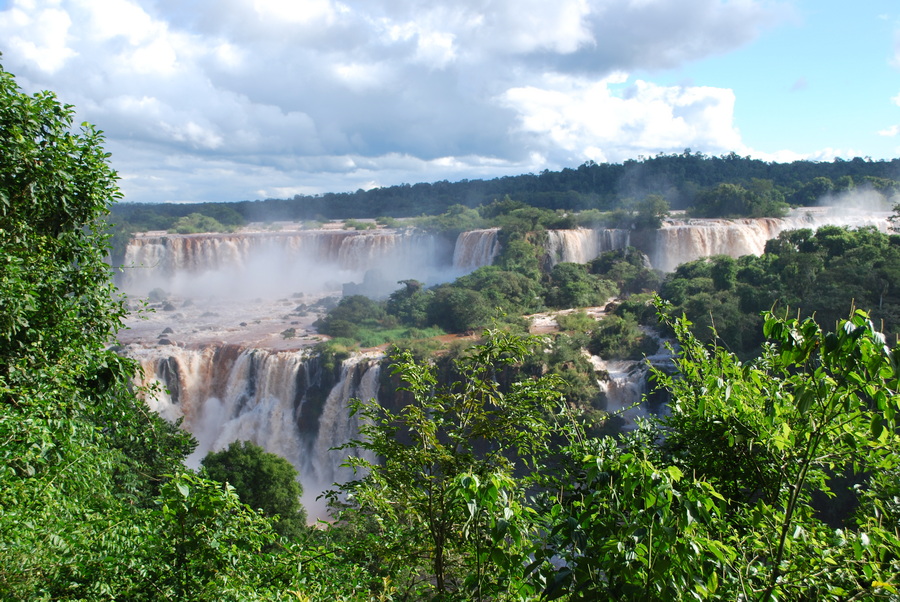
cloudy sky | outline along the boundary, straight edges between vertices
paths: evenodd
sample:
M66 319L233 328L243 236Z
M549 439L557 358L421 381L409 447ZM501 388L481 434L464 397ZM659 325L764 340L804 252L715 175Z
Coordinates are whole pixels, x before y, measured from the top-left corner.
M900 5L890 0L351 0L0 0L0 62L26 92L51 89L104 131L127 201L224 201L288 196L448 179L485 178L576 166L588 160L613 162L688 149L716 155L733 151L769 160L853 158L888 159L900 155Z

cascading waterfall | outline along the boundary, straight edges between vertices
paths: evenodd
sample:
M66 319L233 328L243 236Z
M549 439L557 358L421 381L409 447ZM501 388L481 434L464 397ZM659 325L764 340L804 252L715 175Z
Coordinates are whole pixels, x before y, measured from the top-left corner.
M883 232L889 232L888 214L874 215L870 213L853 215L833 214L824 211L798 210L795 215L784 218L712 219L666 220L659 230L645 231L635 239L635 245L647 254L653 267L666 272L674 271L678 265L701 258L720 254L737 258L743 255L762 255L768 240L775 238L783 231L805 228L814 229L827 225L855 227L871 226Z
M248 291L253 295L283 295L299 290L310 292L339 288L340 283L348 280L359 281L367 270L378 269L388 281L413 278L432 283L445 281L492 263L499 250L497 229L462 232L454 244L448 244L442 237L415 230L384 230L371 231L316 230L284 232L250 232L230 234L162 235L134 237L127 246L120 285L125 292L143 294L157 287L186 296L233 295Z
M590 360L595 369L605 376L597 381L606 398L606 411L617 415L624 420L624 429L634 428L636 419L648 417L648 406L643 401L644 395L649 392L648 387L651 365L666 372L674 369L672 354L654 330L644 328L645 333L655 338L659 343L657 351L652 355L640 360L607 360L599 356L591 356ZM649 411L657 412L661 407Z
M377 398L381 357L359 354L343 362L337 382L333 384L319 357L306 352L277 352L226 345L187 349L172 346L129 349L129 354L140 361L144 373L141 384L160 386L146 396L149 407L171 421L183 418L182 426L198 440L198 447L188 460L188 465L196 467L208 452L221 450L233 441L249 440L290 461L298 470L304 489L304 502L311 520L325 517L325 506L315 498L333 483L349 480L353 472L340 466L349 452L330 451L333 447L343 444L358 436L359 422L349 417L349 399L356 398L365 400Z
M305 489L304 502L311 518L325 517L325 508L314 498L333 483L351 478L350 470L339 466L347 455L329 450L357 437L360 424L349 415L348 400L377 398L381 358L361 353L344 362L338 372L326 370L312 348L299 349L304 343L274 342L253 328L262 321L247 316L249 305L245 302L236 305L237 315L209 313L222 324L218 327L184 321L185 304L156 326L168 323L178 329L171 338L193 337L191 343L163 344L161 338L151 343L152 334L135 338L125 351L144 366L144 384L158 383L162 386L147 396L147 405L171 421L183 418L183 425L200 443L188 463L195 467L207 452L220 449L237 440L249 440L289 460L298 470ZM430 234L406 230L380 230L375 232L321 231L137 237L127 246L126 261L125 291L142 293L157 285L186 294L259 297L291 291L314 292L321 283L354 276L373 268L394 270L384 276L438 281L491 264L500 250L498 229L487 229L461 233L453 246ZM810 212L783 219L705 220L667 220L661 229L640 231L593 229L548 231L546 249L551 265L562 261L587 262L606 251L635 245L648 254L653 266L668 272L683 262L714 254L762 254L766 241L791 228L815 228L823 225L872 226L887 232L887 215L839 216ZM639 403L646 387L647 368L645 362L610 362L594 357L595 366L609 376L601 381L611 413ZM641 405L623 416L628 423L646 411ZM258 349L248 348L251 335L268 342ZM285 298L276 311L283 312L299 303ZM233 344L211 342L228 338ZM662 353L653 362L667 361Z
M567 230L548 230L547 252L551 265L564 262L587 263L607 251L622 249L630 245L630 231L620 229L593 229L580 228Z
M606 411L612 414L619 414L628 424L633 425L636 418L646 416L645 409L639 404L646 389L646 385L648 369L645 363L639 361L619 360L606 361L598 358L594 362L595 368L606 373L606 378L599 381L601 391L605 394L607 404Z
M499 229L494 228L469 231L460 233L455 246L453 258L453 267L460 272L469 272L486 265L491 265L500 251L499 235Z
M138 236L127 246L121 286L126 292L144 294L155 287L189 296L250 294L254 296L283 295L300 289L307 292L340 289L339 283L349 280L358 281L366 270L379 269L387 282L415 278L430 283L445 281L491 263L500 251L498 229L475 230L459 234L454 245L448 245L439 237L418 230L382 230L361 232L332 230L223 234ZM783 218L665 220L661 229L637 231L601 229L548 230L546 248L550 266L563 261L585 263L606 251L634 245L647 254L653 267L670 272L682 263L706 256L725 254L734 257L762 253L766 242L785 230L826 225L869 226L888 232L887 214L834 215L820 210L799 210L794 216Z

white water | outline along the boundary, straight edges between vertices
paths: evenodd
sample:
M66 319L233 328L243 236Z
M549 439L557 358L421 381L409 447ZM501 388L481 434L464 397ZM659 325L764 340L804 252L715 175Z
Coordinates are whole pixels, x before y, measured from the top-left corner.
M380 365L376 357L358 356L344 363L337 384L327 392L321 390L324 375L317 359L298 347L315 342L311 336L281 341L280 331L312 321L290 313L300 301L293 298L280 300L271 317L249 313L257 307L244 301L232 304L232 310L196 308L197 318L180 304L177 312L156 314L142 333L136 325L128 354L141 360L148 382L159 382L170 389L147 398L149 406L169 420L184 419L183 425L200 443L189 462L195 467L208 451L222 449L235 440L250 440L286 458L298 469L305 491L304 502L311 518L325 517L325 508L314 499L334 482L351 478L347 469L339 467L345 456L330 449L355 438L360 425L349 417L348 403L351 398L377 398ZM368 268L388 269L387 278L432 278L435 274L458 275L491 263L500 250L496 228L460 234L452 254L430 235L405 231L352 232L334 231L138 237L128 247L125 289L142 294L157 286L189 296L243 299L335 288L335 282L359 278ZM767 241L787 229L836 225L888 227L885 215L836 216L818 212L781 219L667 221L660 230L640 234L622 230L584 229L548 232L547 252L552 264L563 261L586 262L609 250L637 244L648 254L654 267L670 272L682 262L717 254L761 254ZM643 362L610 362L593 357L596 367L609 373L600 384L606 394L609 412L621 411L630 423L647 411L639 405L627 411L643 396L647 369ZM174 327L173 345L157 345L154 338L165 324ZM313 400L325 400L315 409ZM294 349L278 351L284 345Z
M339 290L341 282L360 282L365 272L376 268L387 283L413 278L432 284L445 281L492 263L500 251L497 228L460 233L454 245L446 245L437 237L413 230L344 231L323 230L221 234L138 236L127 246L122 287L127 293L144 294L156 287L187 297L215 295L242 298L284 295L298 291L310 293ZM635 245L648 255L652 266L663 271L672 271L681 263L721 253L732 257L763 252L766 241L789 229L818 227L823 225L870 226L888 232L887 213L838 214L819 209L803 209L786 218L666 220L660 229L633 233L627 230L597 229L550 230L547 234L546 252L551 265L561 262L586 263L606 251Z
M499 230L495 228L469 231L460 233L455 246L453 258L453 265L455 269L462 273L473 271L479 267L491 265L500 251L500 245L498 236Z
M448 245L440 238L424 232L412 230L345 231L339 230L310 230L306 231L179 235L168 234L138 236L131 240L126 249L121 286L128 293L145 294L155 287L186 297L217 295L246 298L284 295L298 291L313 293L339 289L342 282L360 282L367 271L378 270L384 279L392 282L413 278L432 283L444 281L491 263L499 250L495 229L461 234L455 245Z
M331 449L359 436L359 421L349 418L349 399L377 399L381 357L358 355L342 363L339 381L327 393L320 390L325 376L317 358L306 352L276 352L258 349L244 349L234 346L207 346L200 349L188 349L166 346L151 349L140 347L129 348L129 355L138 358L144 371L143 384L159 384L161 389L146 398L149 407L172 422L183 417L182 426L196 438L198 446L186 463L195 468L209 451L220 451L234 441L247 440L287 459L298 471L304 490L303 502L311 520L327 517L324 503L315 499L334 483L349 480L353 472L341 466L350 451L338 452ZM319 413L314 406L314 393L326 398Z
M579 228L568 230L552 230L548 231L547 251L552 265L563 262L587 263L606 251L622 249L628 246L630 242L630 234L629 230L613 229L591 229Z
M649 240L639 246L649 257L652 266L666 272L674 271L678 265L701 258L720 254L737 258L743 255L761 255L768 240L775 238L783 231L805 228L816 229L825 225L856 227L871 226L883 232L889 231L888 213L875 214L871 212L856 214L834 213L822 210L798 210L791 216L785 218L713 219L666 220L660 229L650 232Z

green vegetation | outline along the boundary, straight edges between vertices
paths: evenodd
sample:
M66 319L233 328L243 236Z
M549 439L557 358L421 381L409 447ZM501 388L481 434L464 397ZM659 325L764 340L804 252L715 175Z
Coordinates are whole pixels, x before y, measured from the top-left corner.
M501 386L497 376L526 357L537 341L493 332L485 344L476 347L456 365L462 380L446 386L439 385L434 369L414 362L408 352L394 358L393 370L412 399L399 413L390 412L375 403L357 403L354 410L364 417L360 440L348 442L345 449L365 448L381 460L376 462L351 457L351 465L365 470L367 476L340 487L350 503L340 505L339 528L374 527L376 537L353 541L366 547L355 552L366 557L370 570L387 573L407 599L519 599L533 597L538 591L521 578L534 532L523 511L526 487L533 479L513 474L515 456L522 469L535 473L541 469L549 448L542 441L551 434L553 414L559 410L562 401L555 378L526 379Z
M196 212L177 219L169 229L169 233L185 234L189 234L213 232L233 232L236 228L238 224L224 225L215 218Z
M351 229L359 231L363 231L377 228L377 224L372 222L366 221L362 221L354 219L346 219L343 225L345 229Z
M690 209L690 214L699 217L783 217L789 209L783 192L775 188L772 181L753 179L747 187L738 184L724 183L697 193L695 205ZM821 194L808 199L810 204L814 204L827 193L824 189Z
M586 348L593 354L606 358L616 358L637 360L654 353L658 346L657 341L643 331L636 320L626 313L624 317L617 315L608 316L599 322L595 327Z
M233 493L185 473L180 464L195 445L188 435L148 410L131 385L137 365L107 349L126 311L113 286L104 257L108 240L103 222L111 202L119 196L115 173L109 168L100 133L88 125L72 131L72 107L60 105L52 94L22 95L11 75L0 69L0 302L0 497L0 599L94 600L105 599L154 600L161 599L210 600L224 597L261 598L279 582L261 583L257 551L274 540L268 521L241 507Z
M846 314L851 303L870 312L871 316L882 323L884 331L892 337L900 332L900 236L882 234L870 228L853 230L828 225L816 231L802 230L785 232L767 243L765 253L761 257L746 256L737 260L722 256L698 260L679 267L662 286L661 295L673 303L677 313L683 312L695 323L695 335L708 342L715 336L730 349L745 357L756 354L761 343L761 313L776 306L790 313L800 312L801 317L815 315L819 323L833 325Z
M217 206L235 210L248 222L347 219L449 215L446 219L457 223L452 227L464 227L461 210L452 207L478 208L482 218L494 218L482 210L509 197L522 205L500 207L497 214L525 208L569 213L569 223L615 227L653 227L654 220L670 209L683 211L700 204L704 214L719 216L776 214L783 209L782 202L795 206L809 206L825 198L856 190L873 190L891 198L900 190L896 177L900 160L876 161L860 158L830 162L798 161L787 163L772 163L735 155L709 156L686 149L683 153L657 156L615 164L589 162L574 168L486 180L408 184L351 192L227 203L136 205L122 204L115 208L115 222L125 221L147 229L168 229L172 219L200 211L226 224L230 223L207 211ZM722 184L731 184L744 190L737 197L751 197L749 204L739 199L736 205L716 203L709 194ZM570 214L583 212L583 217Z
M561 409L563 384L556 375L522 379L516 367L536 340L495 333L458 364L458 381L441 386L433 369L404 355L393 360L411 400L398 411L360 402L355 410L367 417L364 437L347 445L369 449L383 461L351 460L367 474L342 488L348 502L335 502L340 519L329 532L345 543L345 556L372 574L372 583L390 582L402 599L601 600L797 600L896 599L900 585L900 516L895 498L900 448L896 419L900 403L899 351L889 349L864 312L857 311L833 333L822 332L814 322L765 316L765 333L772 343L758 360L746 365L720 347L706 347L692 335L686 319L669 324L679 340L678 374L655 373L671 397L671 415L619 437L585 435ZM821 519L814 495L824 493L852 499L857 508L829 525ZM552 453L543 441L570 441ZM845 474L853 474L857 487L843 486Z
M678 347L675 374L655 371L657 382L670 396L670 414L615 438L581 429L577 411L600 417L582 370L584 345L612 346L639 339L636 322L647 312L646 296L635 294L616 307L616 321L594 324L580 314L559 320L566 332L551 341L494 330L473 350L456 349L447 363L415 360L411 351L394 356L394 378L402 381L401 398L393 410L360 400L354 407L365 419L360 438L345 447L372 453L347 462L366 471L331 497L337 522L321 530L304 529L293 470L251 445L238 444L203 461L211 480L182 466L195 442L148 410L132 381L138 366L109 349L125 311L103 259L109 242L104 219L118 193L99 132L87 125L73 132L72 111L48 93L27 96L0 70L0 479L0 598L7 600L554 600L897 600L900 596L900 424L900 354L874 326L873 317L895 332L898 238L864 229L853 233L839 228L784 233L761 258L714 258L684 266L663 286L669 297L727 335L751 340L751 317L775 295L783 304L834 321L851 295L872 313L856 310L829 331L812 320L762 314L757 325L767 340L757 360L745 361L716 342L705 346L685 318L668 322ZM532 230L509 225L506 251L495 266L431 291L410 280L384 304L349 296L322 323L336 329L422 329L446 310L464 328L485 320L518 319L519 310L598 296L600 287L640 289L649 279L639 258L629 251L601 258L588 268L564 264L542 274L536 249L541 225L525 212L514 216ZM322 362L337 364L353 343L336 338L323 346ZM852 511L826 514L833 497L848 503ZM749 160L722 158L738 172ZM681 167L704 165L687 152ZM506 202L504 216L524 209Z
M275 531L281 536L295 538L303 534L306 528L306 514L299 501L303 491L297 479L297 472L289 462L281 457L264 451L262 447L248 441L230 443L227 449L217 452L211 452L201 461L209 478L221 483L227 483L233 487L241 502L253 509L261 510L264 515L273 519Z

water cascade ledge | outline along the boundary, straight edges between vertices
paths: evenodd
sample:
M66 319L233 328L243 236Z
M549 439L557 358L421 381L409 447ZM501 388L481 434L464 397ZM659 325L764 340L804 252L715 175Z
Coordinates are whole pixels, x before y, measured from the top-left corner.
M348 453L330 450L359 436L358 417L350 417L349 404L350 399L377 399L382 357L371 354L357 354L331 369L324 365L321 356L305 351L280 352L229 345L209 346L192 349L169 346L154 348L129 346L127 354L139 360L143 373L139 384L160 386L145 399L149 407L170 421L183 420L182 426L196 438L198 446L186 463L195 468L208 452L221 450L233 441L248 440L288 460L298 471L304 490L303 502L312 521L326 516L324 504L315 498L334 483L347 481L353 476L351 470L341 466Z
M377 270L385 281L392 283L411 277L430 284L447 281L491 263L500 252L499 230L487 229L463 232L453 241L422 231L385 229L365 232L324 230L183 235L144 235L133 238L127 247L121 287L128 293L145 294L155 286L184 295L232 294L236 291L252 291L253 295L281 295L298 290L309 292L340 289L340 282L361 281L368 270ZM797 211L792 217L782 218L664 220L662 227L654 230L588 229L548 230L544 252L550 266L560 262L586 263L606 251L634 246L647 254L653 267L668 273L686 261L719 254L733 256L763 253L766 242L786 230L834 225L855 227L871 226L885 233L889 230L888 213L845 215L819 210Z

